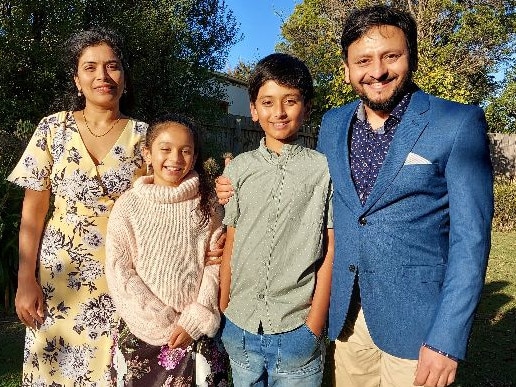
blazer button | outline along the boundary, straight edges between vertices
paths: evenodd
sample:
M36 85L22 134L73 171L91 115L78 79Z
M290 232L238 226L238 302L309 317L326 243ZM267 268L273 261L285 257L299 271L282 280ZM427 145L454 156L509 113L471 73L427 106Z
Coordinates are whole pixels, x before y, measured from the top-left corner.
M349 268L348 266L349 271L354 273L356 270L356 269L355 265L351 264L350 263Z
M360 217L359 219L359 223L361 226L365 226L367 224L367 220L366 217Z

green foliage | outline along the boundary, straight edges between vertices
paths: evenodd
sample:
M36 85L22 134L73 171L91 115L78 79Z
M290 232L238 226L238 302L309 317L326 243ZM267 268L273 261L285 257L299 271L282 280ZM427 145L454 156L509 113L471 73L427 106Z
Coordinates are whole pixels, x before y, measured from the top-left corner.
M494 183L495 209L493 223L493 229L497 231L516 231L516 182L506 179L499 179Z
M72 32L93 26L101 25L113 28L125 37L127 54L136 95L136 107L135 116L145 120L164 110L172 110L187 113L201 119L211 118L218 113L217 103L223 95L223 88L211 81L213 71L222 69L229 49L236 40L238 27L232 12L227 9L224 0L70 0L13 0L0 2L0 55L2 62L0 69L0 114L4 130L12 132L17 121L21 119L29 121L35 125L41 117L51 112L53 102L62 95L65 87L71 80L67 79L60 63L61 47Z
M23 195L23 191L19 188L6 180L8 175L21 155L21 151L23 148L23 140L4 131L0 131L0 149L2 149L2 153L0 153L0 257L0 308L6 312L14 312L14 295L16 287L16 277L18 261L18 232L20 220L21 204Z
M515 38L516 1L512 0L474 0L465 2L454 0L435 0L421 1L407 0L395 2L387 1L339 0L305 0L296 6L292 15L282 26L282 33L284 41L277 46L278 50L291 53L306 61L314 76L317 88L316 111L323 111L330 107L340 105L356 98L349 87L345 84L340 52L340 40L343 22L351 9L375 3L388 3L399 8L409 10L414 16L418 25L419 49L419 68L415 75L415 80L423 89L436 95L461 102L478 104L485 101L496 86L490 74L510 61L511 55L516 51Z
M489 126L491 132L506 133L516 133L516 66L506 72L505 80L502 83L502 90L498 95L490 99L486 109L486 116Z
M226 73L230 76L248 83L248 81L251 73L256 63L249 62L239 61L237 65L232 69L228 69Z

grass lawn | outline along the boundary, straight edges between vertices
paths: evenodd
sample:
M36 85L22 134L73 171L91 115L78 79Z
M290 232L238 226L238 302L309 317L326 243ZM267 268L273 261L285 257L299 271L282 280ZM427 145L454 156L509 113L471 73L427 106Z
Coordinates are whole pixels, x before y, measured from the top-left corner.
M475 321L469 347L468 360L460 364L458 375L453 387L516 387L516 232L509 233L494 233L491 254L486 279L486 283ZM20 385L24 330L14 317L0 317L0 387L14 387ZM330 386L327 377L323 386Z

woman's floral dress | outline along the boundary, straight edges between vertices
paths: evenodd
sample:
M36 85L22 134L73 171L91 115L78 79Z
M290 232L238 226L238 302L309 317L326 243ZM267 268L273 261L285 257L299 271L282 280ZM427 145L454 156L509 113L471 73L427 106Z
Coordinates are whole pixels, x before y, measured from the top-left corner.
M104 271L105 252L104 245L108 217L115 200L130 187L134 180L146 172L140 150L148 124L133 120L129 121L112 149L98 165L93 162L82 140L72 112L62 112L48 116L40 122L21 159L8 179L25 188L40 191L50 189L54 196L54 210L44 230L38 260L39 281L43 290L45 305L45 321L38 330L26 329L22 386L108 386L110 378L109 371L111 361L112 333L116 324L113 304L108 292Z

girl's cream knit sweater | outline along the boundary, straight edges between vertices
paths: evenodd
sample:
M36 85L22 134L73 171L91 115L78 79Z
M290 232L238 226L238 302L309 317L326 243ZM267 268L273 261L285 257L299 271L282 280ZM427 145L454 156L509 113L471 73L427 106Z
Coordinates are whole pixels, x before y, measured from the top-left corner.
M116 202L109 218L106 245L106 273L109 290L119 314L136 337L152 345L165 345L178 324L195 340L205 334L213 338L221 322L218 307L218 265L204 266L206 253L214 244L222 232L220 213L213 215L208 225L199 227L198 194L199 179L196 172L190 172L178 187L154 186L152 176L141 177L135 183L133 188L122 195Z

